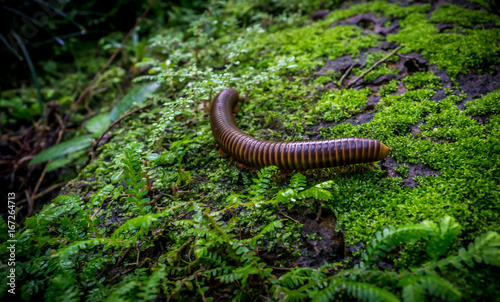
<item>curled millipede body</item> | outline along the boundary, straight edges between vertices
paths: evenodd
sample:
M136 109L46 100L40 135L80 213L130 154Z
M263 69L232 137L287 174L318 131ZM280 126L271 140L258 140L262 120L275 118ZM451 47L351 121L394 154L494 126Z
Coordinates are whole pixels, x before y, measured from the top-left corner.
M231 156L238 162L238 166L249 168L259 168L273 165L285 171L295 170L299 171L320 168L324 168L379 161L388 155L391 149L384 144L376 140L367 138L349 138L313 141L285 142L274 142L259 140L239 130L233 120L233 109L239 99L239 93L234 89L230 88L220 92L212 103L210 111L210 121L213 136L223 152Z

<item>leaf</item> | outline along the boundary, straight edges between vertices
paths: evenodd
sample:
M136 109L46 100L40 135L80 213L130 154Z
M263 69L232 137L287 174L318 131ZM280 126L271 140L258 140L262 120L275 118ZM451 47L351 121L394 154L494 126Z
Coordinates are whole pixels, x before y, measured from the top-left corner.
M425 299L425 292L421 285L415 282L416 283L409 284L403 287L402 293L403 299L404 302L413 302L424 301Z
M86 122L85 127L90 133L100 133L104 132L111 123L110 116L109 114L100 114L98 115L93 117Z
M429 292L432 296L437 297L443 300L454 301L460 300L462 296L461 292L451 283L445 279L438 276L432 275L422 276L417 277L419 282L423 288Z
M118 119L120 115L128 110L132 107L133 103L137 103L139 104L143 103L150 93L153 93L160 86L155 82L151 82L136 86L129 90L129 91L112 110L109 116L112 122Z
M159 155L156 153L152 153L148 154L144 157L150 161L153 161L159 158Z
M86 135L84 136L77 137L65 142L56 145L44 150L38 154L30 161L29 166L33 165L63 156L64 155L73 153L91 146L93 140L92 135Z

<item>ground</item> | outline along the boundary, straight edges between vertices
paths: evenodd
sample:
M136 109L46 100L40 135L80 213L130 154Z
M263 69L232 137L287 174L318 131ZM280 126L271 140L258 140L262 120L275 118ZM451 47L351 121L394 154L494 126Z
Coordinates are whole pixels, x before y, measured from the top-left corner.
M163 56L157 55L139 63L149 71L136 79L138 88L154 92L145 102L150 106L129 115L103 137L92 160L57 198L28 220L17 236L18 290L24 299L67 300L256 300L426 300L484 300L499 292L500 232L500 17L493 12L494 5L485 1L392 2L346 3L340 9L312 10L309 14L256 12L262 7L244 1L213 7L186 33L165 32L149 41ZM224 87L235 87L243 97L235 121L243 131L257 138L274 141L288 141L362 137L377 139L393 149L388 157L376 164L288 174L271 167L255 172L241 170L220 156L211 134L206 102ZM360 79L361 74L399 46L404 46ZM4 283L0 287L5 297L8 288Z

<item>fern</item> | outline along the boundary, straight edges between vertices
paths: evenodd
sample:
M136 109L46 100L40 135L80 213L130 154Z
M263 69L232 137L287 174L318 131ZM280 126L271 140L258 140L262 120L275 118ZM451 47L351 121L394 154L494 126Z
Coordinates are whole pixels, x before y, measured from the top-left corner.
M119 227L118 229L113 232L112 238L114 238L122 240L127 239L125 236L126 233L130 233L133 231L137 231L135 235L129 239L134 242L138 239L141 239L147 232L153 223L157 221L160 214L149 214L143 215L130 219Z
M157 296L161 287L160 285L166 277L165 264L160 264L159 268L156 269L142 285L139 290L138 297L145 301L149 301L154 300Z
M436 223L429 221L424 221L419 224L402 226L398 228L392 227L384 229L382 233L378 232L367 247L367 253L361 256L367 263L380 261L389 252L400 245L410 243L422 239L426 239L427 246L426 253L434 259L438 259L438 257L446 253L449 247L457 237L461 230L461 226L452 217L446 216L441 219L439 227Z
M46 292L44 295L44 301L52 301L75 302L81 300L81 295L83 294L79 288L74 285L77 283L74 272L67 270L63 270L63 273L59 274L52 278L51 283L48 287Z
M106 186L99 190L98 192L94 193L90 199L90 204L96 207L102 206L102 204L106 199L110 193L114 190L114 186L112 185L106 185Z
M423 301L426 292L430 295L448 301L456 301L461 299L462 295L456 287L447 280L436 275L423 275L419 276L411 276L400 280L399 285L403 287L402 293L404 302Z
M301 200L311 198L324 201L333 200L333 196L327 189L332 187L334 183L333 181L327 181L316 185L310 188L305 189L306 185L306 177L299 173L292 175L289 187L287 189L281 190L276 194L274 198L279 202L283 204L293 203L294 204L297 200Z
M491 265L500 266L500 235L496 232L489 232L484 234L477 237L474 242L469 244L468 249L469 254L471 254L474 260L479 263L483 263Z
M110 245L119 247L126 246L128 242L123 242L112 238L95 238L91 239L85 240L75 242L59 250L53 257L60 257L62 261L67 259L71 256L77 253L83 249L90 248L99 245L109 244Z
M270 187L271 179L277 172L278 168L274 166L270 166L260 169L257 174L258 178L253 180L254 184L250 186L249 194L253 195L254 199L258 199L266 195Z
M408 243L418 240L427 236L427 230L423 229L421 225L407 225L399 228L391 227L384 229L382 233L377 232L367 247L367 253L363 254L362 257L367 263L380 261L386 254L401 244Z
M140 152L141 152L139 145L136 143L131 143L128 147L124 152L122 159L123 163L122 167L125 173L125 178L129 178L124 183L129 186L125 191L125 193L130 195L127 199L128 203L133 204L137 207L142 214L146 213L145 212L144 204L150 202L148 197L142 198L149 192L145 187L148 181L143 179L145 175L145 173L142 168L141 156Z
M316 270L308 267L303 267L305 268L297 268L293 269L293 267L290 272L285 274L278 279L281 285L288 288L292 288L296 286L302 285L308 281L312 273L312 272Z
M422 227L427 230L428 234L426 253L434 259L438 259L441 255L445 254L449 247L455 240L461 231L461 225L455 221L455 219L449 216L446 216L441 219L439 227L436 223L429 221L425 221L421 223Z
M474 266L474 262L480 263L484 263L489 265L500 266L500 235L496 232L491 231L477 237L474 241L469 244L467 250L463 248L460 249L458 255L453 255L441 260L437 264L438 267L444 267L450 264L457 268L462 269L463 267L462 263L465 263L468 267L473 268Z
M120 284L112 288L111 292L112 294L108 297L107 297L105 301L111 301L109 302L120 301L130 301L129 299L125 299L121 298L124 297L138 287L141 284L137 281L133 280L134 281L129 281L122 284Z
M260 275L261 271L261 270L256 267L252 266L244 266L242 267L236 268L236 269L229 273L219 276L218 279L222 282L227 283L231 283L237 281L235 280L239 280L243 286L245 286L249 277L253 275Z
M297 194L297 198L302 199L309 198L313 198L319 200L328 201L333 199L333 195L328 191L325 189L332 187L334 183L333 181L327 181L317 185Z
M273 221L263 228L260 232L260 233L253 237L247 240L252 248L255 248L258 240L259 239L267 233L272 231L276 229L277 228L282 228L283 226L282 221L286 219L281 219L283 220L279 220Z
M290 181L289 188L293 189L295 192L299 192L305 189L306 185L307 185L306 178L305 176L300 173L297 173L292 176Z
M309 296L315 302L323 302L335 300L335 294L341 291L346 291L354 297L362 301L389 301L391 302L399 300L395 295L387 291L373 285L366 283L356 282L352 282L341 280L334 280L329 286L321 290L316 290L311 292Z

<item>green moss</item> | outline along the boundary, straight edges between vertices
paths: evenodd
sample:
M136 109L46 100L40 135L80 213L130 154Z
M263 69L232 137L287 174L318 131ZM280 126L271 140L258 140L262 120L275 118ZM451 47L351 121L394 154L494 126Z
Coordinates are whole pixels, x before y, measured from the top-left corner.
M395 171L403 178L407 178L409 174L409 167L407 165L403 164L404 165L399 165L395 167L394 166L394 171Z
M500 16L498 16L483 10L470 10L463 7L452 4L442 4L438 9L434 11L429 19L431 23L445 24L452 23L456 25L456 26L471 27L474 25L488 23L493 23L500 26Z
M256 51L261 52L263 51L270 52L267 60L259 59L258 67L264 67L264 64L272 64L278 59L291 56L295 57L295 62L299 67L308 69L318 65L323 64L323 57L327 57L331 60L347 54L357 56L361 50L373 47L378 44L379 38L376 34L363 34L361 29L355 26L346 25L329 28L327 22L321 21L309 26L284 30L273 34L263 36L256 40L252 47Z
M474 115L495 114L500 113L500 89L495 91L475 100L472 100L466 103L467 110L466 112Z
M418 72L410 76L408 76L402 79L403 82L407 88L407 89L411 90L421 88L427 88L431 89L440 87L439 82L440 84L440 78L432 73L433 72Z
M391 80L387 85L381 86L380 90L380 94L382 97L397 91L399 81L395 80Z
M500 51L500 45L498 41L500 38L500 29L496 28L490 30L480 29L473 30L465 29L462 34L449 32L441 33L427 19L425 14L415 13L401 21L402 30L395 34L387 37L388 41L396 42L406 46L401 52L407 52L418 51L433 64L437 64L441 68L446 68L451 79L453 79L460 73L466 73L471 67L480 72L485 72L490 70L491 66L499 62L498 55Z
M428 11L431 6L427 4L421 5L416 5L401 7L399 3L388 3L385 1L369 1L371 2L353 5L347 9L343 10L336 10L331 12L328 16L326 22L330 23L357 15L370 12L380 13L385 15L389 17L403 18L410 14L419 12L424 13Z
M312 112L318 113L326 121L333 121L338 122L340 119L348 117L354 112L359 110L366 105L367 98L371 91L368 87L364 89L357 90L351 89L345 89L329 91L323 95L321 99L317 103Z

